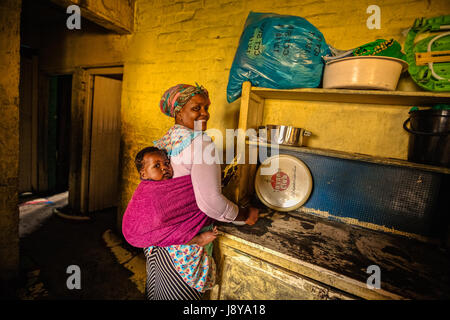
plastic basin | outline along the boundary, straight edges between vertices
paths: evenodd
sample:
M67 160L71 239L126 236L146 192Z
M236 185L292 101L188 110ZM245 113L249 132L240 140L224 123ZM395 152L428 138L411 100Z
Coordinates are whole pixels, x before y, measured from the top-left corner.
M323 88L336 88L359 89L370 89L387 90L392 91L396 89L401 73L408 69L408 64L404 61L400 59L382 56L358 56L333 60L328 62L325 66L323 80Z

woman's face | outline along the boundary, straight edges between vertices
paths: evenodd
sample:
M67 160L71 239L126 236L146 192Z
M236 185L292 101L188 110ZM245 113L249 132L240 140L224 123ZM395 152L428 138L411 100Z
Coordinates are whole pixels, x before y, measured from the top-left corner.
M207 122L210 116L208 110L210 103L209 98L201 94L196 94L187 102L177 114L175 119L176 124L182 125L193 130L196 129L200 129L200 128L194 128L194 121L201 121L201 127L201 131L205 131L207 128Z

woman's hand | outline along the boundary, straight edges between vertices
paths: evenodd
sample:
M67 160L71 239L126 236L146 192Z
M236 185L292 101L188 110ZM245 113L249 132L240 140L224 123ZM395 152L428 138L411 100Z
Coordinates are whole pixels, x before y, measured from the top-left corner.
M240 207L239 210L237 217L236 216L235 221L243 221L247 224L250 225L254 225L257 221L258 219L259 209L252 207Z
M253 225L257 222L259 215L259 209L253 207L249 207L248 216L248 217L245 221L245 223L249 225Z

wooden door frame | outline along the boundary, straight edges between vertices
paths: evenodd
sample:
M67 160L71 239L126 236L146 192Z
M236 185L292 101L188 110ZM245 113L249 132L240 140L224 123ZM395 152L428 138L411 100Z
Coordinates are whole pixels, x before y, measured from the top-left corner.
M31 73L30 77L31 81L31 95L29 98L31 102L30 110L31 109L30 137L31 141L29 141L31 148L30 152L31 172L26 173L31 175L29 190L18 190L20 191L31 191L38 194L40 190L39 185L39 152L38 148L39 138L39 99L38 101L39 93L39 59L37 53L31 52L26 54L21 51L20 55L22 61L20 67L21 68L19 76L21 77L19 87L19 91L23 90L21 81L23 76L22 72L23 64L26 57L31 65ZM19 171L18 176L20 180L23 170L21 167L23 154L19 149ZM21 119L21 114L23 105L19 104L19 135L22 133L20 132L23 119ZM19 140L22 145L24 137L19 136ZM18 184L18 189L22 187L20 181ZM19 92L20 96L24 92ZM20 150L22 146L18 147Z
M91 140L92 118L93 97L94 81L94 76L106 75L123 74L123 66L119 66L115 67L98 67L86 69L85 99L83 115L82 144L81 154L80 187L80 212L84 214L88 214L89 202L89 174L90 162Z

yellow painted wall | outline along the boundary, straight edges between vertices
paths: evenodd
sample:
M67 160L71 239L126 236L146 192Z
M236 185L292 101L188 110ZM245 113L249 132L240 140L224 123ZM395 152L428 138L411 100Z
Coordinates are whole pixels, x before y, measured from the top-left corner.
M0 87L0 205L0 296L7 297L14 293L13 281L18 277L19 270L18 199L17 191L18 183L19 141L19 100L20 48L20 11L21 1L9 0L0 2L0 28L1 32L0 43Z
M125 54L125 68L122 104L122 126L123 156L121 206L119 213L123 211L139 180L132 161L137 151L162 135L173 123L173 119L164 116L158 108L159 99L166 88L181 82L203 84L210 92L212 102L209 128L217 128L223 132L227 128L237 128L239 113L239 100L228 105L226 99L226 89L229 72L243 27L249 11L297 15L305 18L317 27L324 35L328 43L339 49L349 49L380 38L394 38L403 44L405 37L404 30L411 26L416 17L432 17L450 13L450 1L446 0L391 0L379 1L327 0L321 1L267 0L190 0L173 2L168 0L142 1L137 0L136 5L135 30ZM268 100L264 122L302 126L312 131L316 136L308 141L311 146L406 159L407 137L401 126L407 114L408 108L353 107L331 104L325 108L322 104L297 102L288 105ZM367 6L377 4L381 10L381 30L366 28Z
M363 1L343 0L302 1L298 0L137 0L135 10L135 32L130 35L115 35L95 26L86 20L82 20L82 30L68 30L64 28L51 28L36 35L32 30L28 33L30 42L37 41L41 51L40 68L48 72L70 71L76 66L91 66L107 64L124 64L122 103L121 179L119 219L139 180L133 162L136 152L162 135L173 123L173 119L165 116L159 110L159 101L162 94L167 88L178 83L201 83L209 90L212 102L209 128L215 128L224 132L226 128L236 128L238 123L240 100L229 104L226 100L226 90L229 72L247 16L250 11L297 15L305 18L317 27L324 35L328 43L339 49L349 49L380 38L394 38L403 44L405 38L405 31L414 21L416 17L431 17L450 13L450 0L386 0L382 1L368 0ZM308 146L406 159L408 137L401 126L407 115L408 108L358 107L348 105L296 102L288 104L270 100L266 104L264 123L286 124L304 127L315 134L308 141ZM366 28L367 6L377 4L381 10L381 30ZM402 81L401 87L411 91L411 81Z
M75 66L93 66L124 63L124 74L122 100L121 183L118 227L121 222L121 216L139 180L133 162L136 152L162 135L173 124L173 120L160 113L158 106L161 95L168 87L181 82L190 83L199 82L207 87L212 99L210 127L222 130L237 127L239 114L239 100L228 105L226 98L226 89L230 68L247 15L251 11L296 15L304 17L322 31L328 43L339 49L348 49L381 38L394 38L403 44L405 37L404 30L411 26L416 17L431 17L450 13L450 0L440 0L265 0L137 0L135 11L135 32L131 35L112 34L83 20L81 30L68 30L64 27L42 29L38 34L29 29L27 42L40 49L40 69L49 72L70 72ZM311 146L402 158L406 158L407 135L400 128L408 109L343 106L331 104L325 108L319 103L294 102L292 106L269 100L264 121L302 126L312 131L316 136L308 142ZM0 39L0 69L5 76L0 81L0 144L2 148L0 169L0 275L7 277L18 267L18 223L17 200L19 38L20 1L7 0L0 3L0 23L2 31ZM381 30L368 30L366 26L367 6L377 4L381 9Z
M73 72L74 67L80 66L85 67L89 67L116 64L119 65L123 64L123 55L126 50L130 35L118 35L107 31L87 20L82 20L81 30L69 30L64 26L65 21L63 19L59 25L53 24L46 26L38 26L34 21L25 21L24 27L22 43L39 49L39 69L50 74L69 73Z

